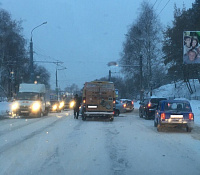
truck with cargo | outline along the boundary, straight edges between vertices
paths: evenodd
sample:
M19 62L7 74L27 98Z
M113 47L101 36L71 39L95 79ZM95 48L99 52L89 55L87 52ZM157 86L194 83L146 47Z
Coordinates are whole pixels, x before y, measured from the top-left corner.
M83 93L82 112L82 119L85 120L88 118L96 117L103 118L109 118L112 122L114 118L115 94L114 82L102 81L93 81L91 82L86 82L83 89Z
M44 115L48 115L50 105L49 94L47 90L46 89L44 84L28 84L24 83L19 85L19 91L16 96L12 106L12 115L15 116L31 116L40 117Z

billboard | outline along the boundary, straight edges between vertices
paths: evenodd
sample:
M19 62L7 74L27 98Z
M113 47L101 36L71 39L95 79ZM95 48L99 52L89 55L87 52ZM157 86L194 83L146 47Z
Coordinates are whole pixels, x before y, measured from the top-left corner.
M199 44L200 38L200 31L184 31L183 34L183 64L200 64L200 42Z

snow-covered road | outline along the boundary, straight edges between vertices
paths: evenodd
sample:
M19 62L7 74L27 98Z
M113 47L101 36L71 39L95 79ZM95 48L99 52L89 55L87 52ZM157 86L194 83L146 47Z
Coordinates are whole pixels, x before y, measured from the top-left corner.
M200 175L200 130L199 126L195 126L194 130L190 134L181 129L163 131L158 133L156 129L153 125L153 120L145 120L138 117L138 110L133 111L135 112L123 114L115 118L113 122L94 120L85 121L73 119L72 111L66 111L56 114L51 113L48 117L28 119L8 119L0 120L0 174L18 174L22 175L33 174L55 175L56 174L61 175L65 174L74 175L86 174L87 175L100 175L104 174L113 175L151 174L182 175L187 174Z

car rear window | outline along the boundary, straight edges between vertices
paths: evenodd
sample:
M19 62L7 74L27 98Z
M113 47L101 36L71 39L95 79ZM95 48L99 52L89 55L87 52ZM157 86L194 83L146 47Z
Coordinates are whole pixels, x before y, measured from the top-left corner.
M188 103L176 102L167 102L166 104L165 102L164 110L167 111L184 111L188 112L191 111L191 107L190 106Z
M151 98L151 103L158 103L163 100L168 100L165 98L153 98L152 100Z

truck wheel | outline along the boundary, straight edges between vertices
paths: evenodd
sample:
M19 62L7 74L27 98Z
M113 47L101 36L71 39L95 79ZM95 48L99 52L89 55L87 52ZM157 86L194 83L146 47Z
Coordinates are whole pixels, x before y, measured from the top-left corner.
M114 120L114 116L113 115L110 119L110 121L113 121Z
M43 115L44 114L40 111L39 113L38 111L37 118L41 118Z
M86 117L83 113L82 115L82 120L85 121L86 119Z
M191 132L192 128L187 126L186 129L187 132Z
M43 115L46 116L48 116L49 111L47 110L49 109L46 109Z
M119 116L120 112L119 110L115 110L115 116Z

